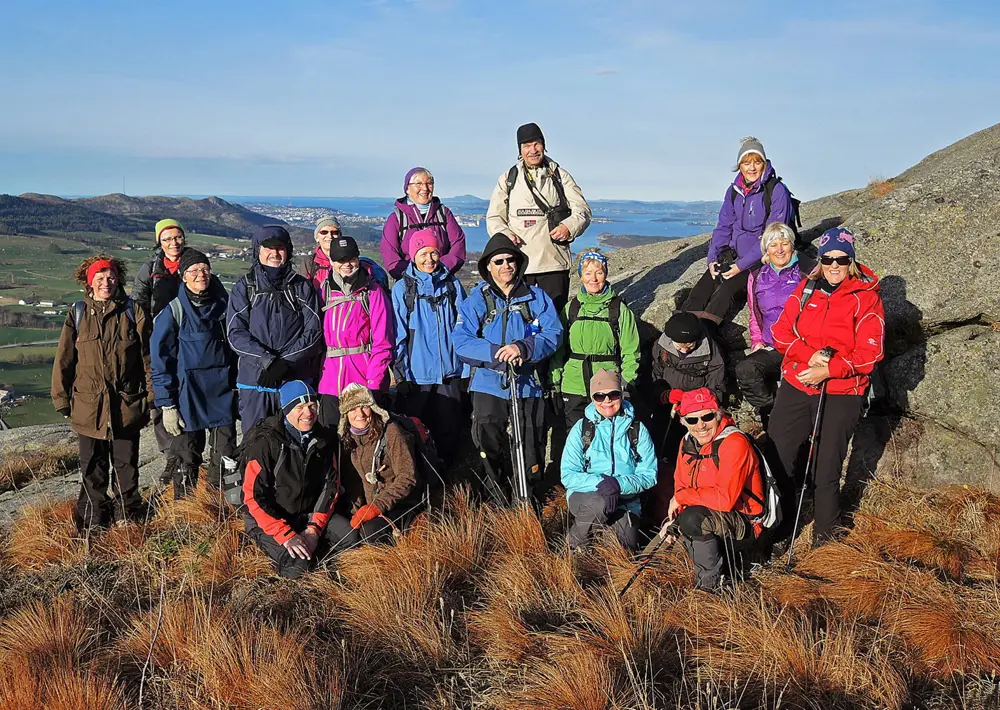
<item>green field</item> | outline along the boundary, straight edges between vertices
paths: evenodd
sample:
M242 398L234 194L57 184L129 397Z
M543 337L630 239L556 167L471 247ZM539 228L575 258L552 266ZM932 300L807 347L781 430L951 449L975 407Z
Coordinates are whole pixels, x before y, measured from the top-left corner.
M54 356L56 347L33 347L31 348L13 348L0 350L0 386L12 386L17 396L30 395L37 399L10 409L4 416L4 422L13 427L61 422L63 418L54 411L50 398L52 363L18 364L13 361L18 353Z
M4 345L52 340L57 340L61 331L57 329L40 329L20 328L0 327L0 345ZM5 348L5 350L19 350L16 348Z

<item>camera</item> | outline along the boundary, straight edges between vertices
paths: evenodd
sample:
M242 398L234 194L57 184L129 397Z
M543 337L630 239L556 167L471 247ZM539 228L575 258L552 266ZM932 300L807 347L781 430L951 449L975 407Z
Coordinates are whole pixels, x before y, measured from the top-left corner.
M560 224L571 215L571 211L568 207L560 206L556 206L547 211L546 215L548 227L550 232L556 228Z
M731 247L728 246L719 251L716 258L717 267L717 271L715 275L716 279L721 280L722 274L726 272L735 265L738 259L738 253Z

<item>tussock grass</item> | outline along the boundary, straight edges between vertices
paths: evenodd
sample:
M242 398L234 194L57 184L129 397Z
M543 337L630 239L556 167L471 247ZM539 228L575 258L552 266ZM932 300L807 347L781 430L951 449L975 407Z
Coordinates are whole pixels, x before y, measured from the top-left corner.
M629 708L715 707L892 708L934 706L928 694L958 692L952 688L990 688L1000 671L1000 611L997 573L1000 548L1000 499L987 492L958 486L922 492L889 478L870 484L849 537L812 551L799 541L794 570L785 573L782 560L756 572L753 578L716 596L693 590L691 565L681 544L657 556L622 599L617 595L637 567L609 532L587 554L570 554L564 540L569 518L563 501L552 499L539 519L525 508L502 510L475 502L465 488L450 492L440 507L424 512L402 537L386 545L362 546L326 561L318 571L294 582L275 577L265 556L241 533L241 521L204 486L184 501L158 500L147 522L122 524L80 540L73 529L71 501L26 508L3 539L0 581L11 589L0 606L0 707L5 708L332 708Z
M868 191L873 197L878 198L884 197L894 191L896 187L895 183L893 179L887 179L877 176L871 178L867 186Z
M41 450L18 453L6 453L0 460L0 492L16 489L32 481L45 479L73 472L79 465L79 451L77 445L61 444Z

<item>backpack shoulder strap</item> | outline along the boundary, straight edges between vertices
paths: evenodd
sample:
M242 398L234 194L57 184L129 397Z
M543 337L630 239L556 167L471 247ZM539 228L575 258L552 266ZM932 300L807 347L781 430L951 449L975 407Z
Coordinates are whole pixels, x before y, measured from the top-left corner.
M398 232L398 240L400 244L399 248L402 250L402 239L409 226L407 215L398 205L394 205L394 214L397 218Z
M573 298L570 304L568 313L567 330L567 338L568 336L568 331L578 319L582 304L578 298Z
M589 468L589 461L587 453L596 435L596 424L584 415L581 433L583 462L584 472Z
M183 309L178 298L174 298L169 304L169 307L178 328L181 327L183 320Z
M717 469L719 468L720 464L719 451L724 441L729 438L729 436L735 433L745 437L747 436L740 430L734 426L729 426L724 429L716 439L712 441L711 457Z
M550 165L550 172L553 178L553 183L557 193L560 208L568 208L568 202L566 198L565 191L558 165L553 168Z
M407 323L413 313L417 297L417 283L415 279L408 274L404 273L402 278L404 282L404 304L406 309Z
M807 279L799 299L800 309L800 314L816 289L817 281L816 279Z
M452 310L453 316L457 318L458 311L457 306L457 288L455 284L456 280L455 276L449 276L446 280L446 285L447 297Z
M772 197L775 186L777 184L782 180L779 176L773 175L765 183L763 187L764 222L766 227L771 211Z
M75 302L72 308L72 312L74 328L74 340L75 340L79 332L81 322L85 313L86 307L85 301L82 300Z
M611 328L614 342L617 363L621 368L622 357L621 353L620 330L620 323L622 302L619 296L615 293L609 303L609 323Z
M642 458L639 452L639 443L641 422L637 419L634 419L627 432L633 462L637 463L641 461Z
M510 195L513 188L516 183L518 172L518 165L515 163L509 170L506 177L506 189L507 187L505 202L507 220L509 223L510 212L509 207Z
M246 272L245 278L246 288L246 293L248 305L252 305L253 302L257 294L258 288L257 290L256 273L253 267Z

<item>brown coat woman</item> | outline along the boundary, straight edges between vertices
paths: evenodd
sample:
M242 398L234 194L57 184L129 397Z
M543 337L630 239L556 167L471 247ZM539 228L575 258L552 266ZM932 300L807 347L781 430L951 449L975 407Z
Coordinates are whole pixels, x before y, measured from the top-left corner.
M151 320L141 306L134 304L124 292L125 266L119 259L102 254L85 260L76 270L76 277L86 288L86 297L71 307L63 326L52 374L51 396L56 410L68 418L79 438L82 485L74 516L79 530L84 531L96 525L107 525L115 519L140 517L142 513L142 501L138 491L138 450L139 432L148 421L152 389L150 377L149 344ZM112 465L115 472L115 499L113 504L107 493Z

